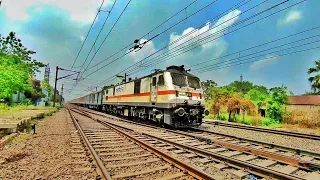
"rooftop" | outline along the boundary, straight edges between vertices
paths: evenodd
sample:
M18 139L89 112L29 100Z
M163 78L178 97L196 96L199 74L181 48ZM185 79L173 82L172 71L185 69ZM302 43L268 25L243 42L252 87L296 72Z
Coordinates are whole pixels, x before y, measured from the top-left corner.
M320 95L302 95L300 96L289 96L288 99L288 103L292 105L320 105Z

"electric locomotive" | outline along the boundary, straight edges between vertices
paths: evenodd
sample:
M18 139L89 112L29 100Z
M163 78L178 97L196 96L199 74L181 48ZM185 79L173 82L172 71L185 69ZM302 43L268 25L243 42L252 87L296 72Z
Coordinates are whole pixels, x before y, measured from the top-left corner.
M204 115L208 114L208 112L205 108L205 104L203 91L199 78L184 69L184 66L170 66L163 70L157 70L153 73L143 77L129 80L118 84L105 87L100 91L88 95L71 101L72 103L88 107L88 108L95 109L108 113L117 114L125 116L140 118L154 121L160 124L166 124L177 128L182 127L196 127L201 125Z

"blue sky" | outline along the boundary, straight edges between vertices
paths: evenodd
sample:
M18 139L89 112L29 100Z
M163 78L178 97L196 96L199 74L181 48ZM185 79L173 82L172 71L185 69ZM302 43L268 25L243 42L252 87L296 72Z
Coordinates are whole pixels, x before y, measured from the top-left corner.
M279 55L319 46L319 38L320 28L253 49L222 58L221 57L257 45L303 31L320 25L317 20L320 6L320 0L309 0L302 2L298 0L290 0L278 6L247 21L243 22L246 18L282 2L277 0L252 0L240 7L228 12L223 16L215 17L241 1L240 0L228 1L218 0L198 13L149 42L140 51L129 54L82 80L71 93L65 93L67 99L83 95L88 88L94 88L96 84L111 77L119 72L181 37L190 32L195 32L150 57L149 60L165 52L157 59L161 62L146 69L146 64L142 64L131 77L138 77L150 73L152 69L161 68L170 65L184 65L191 68L203 80L210 79L214 80L220 85L225 85L235 80L239 80L242 73L245 80L269 87L285 85L296 94L301 94L310 89L307 71L320 56L319 49L283 56ZM83 0L30 0L26 1L16 0L3 0L0 10L0 34L6 36L10 31L14 31L27 47L37 52L34 58L45 63L50 63L51 71L51 81L53 82L55 65L66 69L70 68L80 48L86 34L102 1L98 0L87 1ZM195 0L165 0L161 1L151 0L132 0L125 12L92 61L91 66L103 60L145 34L174 14ZM185 10L163 25L153 31L148 37L152 37L212 2L212 0L198 0ZM83 63L107 15L107 12L101 12L75 65L75 71ZM98 47L118 17L128 1L118 0L115 5L96 44ZM173 58L163 58L175 54L177 49L189 47L193 44L198 47ZM93 71L120 56L129 50L124 50L114 57L84 73L84 78ZM239 56L242 61L256 61L237 66L225 67L228 61L233 65ZM66 89L71 89L74 81L70 79L59 82L58 87L64 82ZM268 15L271 16L237 31L236 29ZM114 2L105 0L102 10L109 10ZM211 36L210 42L204 44L194 41ZM282 45L311 36L316 36L306 40L287 45ZM43 72L37 75L38 79L43 79ZM298 45L305 45L287 50L284 49ZM293 6L278 13L276 12L289 6ZM197 66L192 66L201 62L207 62ZM118 83L118 79L107 83ZM145 35L141 42L149 38ZM91 60L91 54L86 64ZM270 48L274 48L268 51L263 51ZM62 72L61 76L67 74ZM207 68L206 72L202 71Z

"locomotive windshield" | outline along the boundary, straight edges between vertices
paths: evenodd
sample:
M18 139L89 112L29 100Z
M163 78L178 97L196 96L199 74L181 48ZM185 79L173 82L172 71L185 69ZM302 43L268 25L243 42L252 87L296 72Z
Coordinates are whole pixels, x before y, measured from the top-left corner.
M201 88L200 83L200 82L199 78L195 77L192 77L188 76L188 83L189 87L198 89Z
M171 73L172 79L173 84L177 86L183 87L187 86L186 79L184 75L175 73Z

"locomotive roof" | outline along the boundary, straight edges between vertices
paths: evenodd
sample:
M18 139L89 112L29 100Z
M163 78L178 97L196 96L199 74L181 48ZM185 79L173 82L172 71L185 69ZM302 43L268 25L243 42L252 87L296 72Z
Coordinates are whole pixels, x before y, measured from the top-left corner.
M187 76L194 77L198 78L198 77L186 71L183 66L170 66L165 70L157 70L154 72L150 74L139 78L134 79L130 79L132 80L126 82L122 82L122 83L111 86L112 85L108 86L107 90L109 88L110 88L121 85L127 83L142 79L147 77L151 77L151 76L165 72L168 72L177 74L181 74Z

